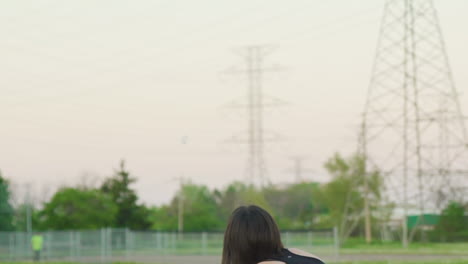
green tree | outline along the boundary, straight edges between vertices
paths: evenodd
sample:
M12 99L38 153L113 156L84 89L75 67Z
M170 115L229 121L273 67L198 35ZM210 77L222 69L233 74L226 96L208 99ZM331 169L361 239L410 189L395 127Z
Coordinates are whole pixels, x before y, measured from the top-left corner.
M228 185L225 189L221 191L217 190L214 191L214 195L223 221L226 222L232 211L236 208L242 205L249 205L254 204L262 207L271 213L274 214L273 210L266 198L263 192L251 185L247 185L243 183L237 181Z
M0 231L8 231L13 230L13 221L14 211L12 206L10 202L11 195L8 181L4 178L3 177L1 171L0 174Z
M215 199L212 194L206 186L189 183L183 185L184 211L184 230L189 231L213 231L222 229L223 225Z
M331 181L325 185L322 193L323 197L330 211L330 223L338 227L340 239L342 243L354 232L363 221L364 200L365 196L364 185L366 176L364 159L360 155L355 155L347 159L338 154L336 154L325 163L325 167L332 177ZM378 171L367 171L367 178L369 189L369 202L372 213L379 205L382 185L382 179Z
M63 188L54 194L51 200L47 203L39 214L40 220L40 229L64 230L71 229L93 229L110 226L113 224L117 211L117 207L112 200L110 196L102 193L98 190L85 190L73 188Z
M118 210L113 227L125 227L138 230L146 230L151 228L152 224L149 218L150 216L150 210L143 205L137 204L138 197L135 191L129 186L137 180L131 176L130 172L126 170L124 161L122 160L120 164L120 168L115 172L114 176L105 180L101 187L101 191L109 195L117 206Z
M34 229L38 227L39 225L39 211L32 205L27 204L23 203L15 207L14 211L15 211L13 222L16 231L23 231L23 232L27 231L27 212L29 208L29 210L31 214L31 220L32 228Z
M222 229L225 223L221 218L219 207L217 205L214 195L206 186L193 184L194 183L185 183L176 195L172 200L169 206L164 206L153 212L153 228L163 230L177 230L178 228L179 197L183 197L183 230L187 232L210 231L218 231Z
M178 218L177 209L170 205L162 205L164 206L150 208L150 214L149 218L152 224L152 229L160 231L176 231L178 227Z
M442 212L438 223L436 227L436 232L441 236L442 240L447 241L453 241L457 239L457 236L461 236L463 234L468 235L466 232L468 231L468 220L465 212L465 208L460 204L456 202L450 202L447 206Z
M284 229L305 229L312 228L319 215L326 212L326 205L321 201L320 188L319 184L310 182L308 183L304 182L302 183L289 185L284 188L278 188L271 186L263 190L266 199L271 206L276 215L279 226Z

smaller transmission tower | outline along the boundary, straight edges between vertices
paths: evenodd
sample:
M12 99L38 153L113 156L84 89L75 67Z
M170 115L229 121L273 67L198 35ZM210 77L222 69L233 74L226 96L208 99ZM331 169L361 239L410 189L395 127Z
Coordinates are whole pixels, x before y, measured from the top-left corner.
M299 183L304 180L304 174L308 172L312 172L312 170L304 167L304 163L305 157L303 156L295 156L290 158L290 159L293 163L293 164L292 168L287 171L292 172L294 172L293 173L295 177L295 182L298 183Z

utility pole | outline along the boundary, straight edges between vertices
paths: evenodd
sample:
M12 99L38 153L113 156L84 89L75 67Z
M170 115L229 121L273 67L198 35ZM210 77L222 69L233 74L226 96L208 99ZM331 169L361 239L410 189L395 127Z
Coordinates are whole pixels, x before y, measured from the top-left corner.
M180 236L183 232L184 226L184 198L183 188L184 186L184 181L182 176L181 176L179 177L178 177L180 189L179 188L178 203L178 232Z
M184 203L185 199L184 194L184 179L183 175L181 175L175 179L179 181L179 185L178 206L178 229L179 237L182 238L182 236L184 228ZM181 144L183 145L187 145L188 143L188 137L184 135L181 139Z
M366 243L368 244L372 242L371 220L370 214L369 203L369 192L368 179L368 175L367 173L364 175L365 179L364 181L365 185L365 197L364 201L365 223L365 233Z
M364 140L366 137L365 132L366 134L366 125L365 120L362 124L361 131L359 138L361 154L363 160L364 194L364 205L365 227L365 235L366 243L369 244L372 242L372 236L371 219L369 205L369 173L367 168L367 164L366 141Z
M407 247L417 230L421 231L424 238L424 215L427 210L439 211L451 200L459 200L464 194L462 189L468 185L468 138L457 90L455 86L437 13L432 0L386 0L378 44L364 110L363 121L362 145L364 149L367 171L377 169L384 178L386 196L403 211L402 222L402 246ZM416 226L408 231L407 222L409 208L414 208L419 216ZM369 209L367 204L364 209L367 218ZM410 199L409 192L413 195Z
M364 203L365 223L365 233L366 243L368 244L372 242L371 220L370 214L369 203L369 192L368 181L369 180L365 179L365 196ZM365 175L365 178L367 178L367 175Z
M31 191L31 184L29 183L28 182L25 186L26 191L25 196L26 196L25 200L26 214L26 231L28 235L28 237L31 237L32 233L32 217L31 206L32 208L31 201L31 197L30 199Z

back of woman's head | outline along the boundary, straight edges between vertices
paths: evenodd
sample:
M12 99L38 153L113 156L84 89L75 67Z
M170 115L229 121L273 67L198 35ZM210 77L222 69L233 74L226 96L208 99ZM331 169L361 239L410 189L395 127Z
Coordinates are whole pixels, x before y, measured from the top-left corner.
M280 254L283 247L277 225L271 216L263 209L257 206L252 205L250 206L242 206L234 210L230 218L225 232L223 249L222 264L254 264Z

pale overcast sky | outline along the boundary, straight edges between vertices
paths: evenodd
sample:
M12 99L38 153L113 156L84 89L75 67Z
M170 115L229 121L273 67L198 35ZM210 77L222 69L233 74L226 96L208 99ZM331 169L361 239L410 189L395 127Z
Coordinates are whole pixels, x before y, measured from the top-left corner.
M146 204L160 204L170 200L178 186L172 179L181 175L211 187L221 187L232 181L244 179L247 146L223 143L227 139L246 130L245 111L222 107L246 94L245 77L224 74L231 66L242 67L244 62L238 53L243 46L265 44L276 48L265 60L265 64L282 66L285 70L264 75L264 92L288 102L286 106L269 110L265 115L266 128L284 136L284 140L267 146L267 160L270 179L275 183L290 182L294 179L288 168L292 166L290 156L305 155L304 165L312 170L305 178L326 182L327 176L321 166L336 150L349 155L355 148L360 114L363 108L383 7L384 0L296 0L290 1L268 0L240 0L232 1L210 0L100 0L65 1L61 0L2 1L0 8L0 170L21 190L26 182L32 184L35 197L40 198L59 186L76 184L85 175L109 176L121 158L125 159L131 172L139 178L135 187ZM464 112L468 114L468 73L467 0L435 0Z

